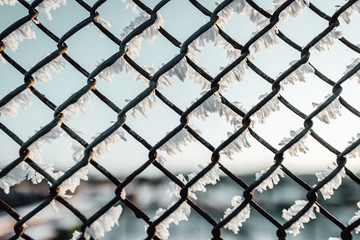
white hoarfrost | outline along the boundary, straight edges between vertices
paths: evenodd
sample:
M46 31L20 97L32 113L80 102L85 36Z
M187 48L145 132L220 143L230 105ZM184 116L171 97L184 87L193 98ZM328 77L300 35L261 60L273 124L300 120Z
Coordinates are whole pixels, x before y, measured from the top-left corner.
M296 17L300 14L305 7L310 4L310 0L295 0L287 7L280 13L280 18L282 18L282 20L285 20L291 17L295 18ZM274 5L274 10L275 10L281 6L282 4L286 2L286 0L275 0L273 1Z
M258 39L253 43L252 47L255 52L256 53L260 51L263 47L266 49L274 45L278 44L277 34L276 36L276 34L278 30L276 26L277 25L275 25L265 33ZM252 36L254 36L259 32L265 28L266 26L270 24L270 23L269 19L263 19L257 23L257 31L252 34Z
M353 217L349 220L349 224L351 224L360 219L360 210L358 211L357 211ZM360 225L358 225L355 229L356 234L359 234L360 232ZM357 205L360 209L360 201L359 203L358 201Z
M191 51L192 55L193 53L194 55L196 50L198 52L201 52L201 50L207 43L212 42L216 42L219 38L219 34L218 29L214 26L213 26L205 32L200 35L200 36L190 43L189 47L190 47L195 50L195 51Z
M197 140L190 134L188 132L186 129L183 129L179 132L169 140L163 145L161 147L159 150L161 150L166 151L168 155L172 155L182 151L181 147L184 146L186 146L188 142L193 142Z
M232 231L237 235L239 231L243 224L250 216L250 206L248 203L244 209L243 209L224 226L224 227ZM232 208L228 208L225 210L223 219L224 219L228 216L237 208L241 205L244 200L241 196L234 196L231 201Z
M79 112L80 111L84 114L86 113L85 106L90 108L91 106L92 95L91 95L90 91L80 97L77 102L73 103L63 110L64 118L63 120L65 121L69 121L75 118L76 116Z
M263 106L255 113L255 115L258 119L259 123L263 124L264 123L265 123L266 118L269 117L272 112L278 111L280 110L279 103L277 96L275 96ZM265 94L259 96L259 98L258 98L260 101L264 99L268 94L269 93L265 93Z
M36 35L33 29L31 21L25 23L11 33L3 39L3 40L5 47L9 48L13 51L15 51L18 47L19 43L23 41L25 39L35 39L36 37Z
M314 49L318 51L322 51L329 50L332 45L334 44L336 39L342 38L342 35L343 37L342 31L334 29L332 31L325 36L310 49Z
M85 180L84 181L88 180L87 173L88 175L88 166L85 166L77 171L70 177L65 180L65 181L61 183L59 187L60 187L59 195L65 198L71 198L71 195L67 195L68 192L74 193L76 189L80 184L81 180Z
M240 134L236 139L232 141L229 145L225 147L221 153L225 154L229 159L233 160L232 155L233 157L233 154L240 152L244 149L242 148L250 148L251 146L248 140L250 136L248 130L246 130ZM234 133L228 132L227 131L228 138L236 132L236 129Z
M156 226L156 234L159 238L163 240L167 240L168 239L170 235L169 231L169 227L171 223L178 225L180 221L187 221L189 216L191 212L191 207L185 202L184 202L172 213L166 218L162 221ZM172 202L167 209L163 209L161 208L156 211L155 216L155 220L161 216L166 211L172 207L176 202Z
M320 211L319 207L315 204L313 204L307 212L299 218L296 222L291 225L287 232L293 234L293 236L299 235L301 227L302 228L304 228L304 223L308 223L311 219L315 219L316 218L315 211L318 212ZM291 219L303 209L308 202L309 201L301 200L296 200L294 205L293 205L287 210L283 209L282 214L283 219L287 221L291 220Z
M109 29L109 28L113 27L112 26L110 22L105 20L106 19L99 18L97 19L96 20L97 24L98 23L105 28ZM104 35L102 31L100 29L99 32L100 37L103 37Z
M343 12L340 14L340 18L342 18L348 25L351 21L351 16L356 13L360 13L360 2L358 1L357 1L348 8Z
M285 177L285 173L282 171L281 167L277 167L274 172L257 186L255 189L261 193L266 190L267 190L267 188L271 189L280 182L280 177L284 178ZM260 179L260 177L264 175L269 169L270 168L267 168L256 173L255 175L255 179L256 181Z
M354 147L356 148L354 149L348 154L350 158L353 158L360 157L360 145L356 146L358 147ZM355 136L354 138L353 136L351 141L348 141L349 145L349 146L359 139L360 139L360 133L358 133L355 139Z
M306 76L306 74L316 73L313 67L308 63L304 63L306 64L303 64L294 71L283 80L282 83L295 85L296 82L305 82ZM289 63L290 66L294 65L298 60L296 60ZM278 74L281 75L282 73Z
M0 186L4 191L4 192L8 194L10 190L10 187L20 183L25 180L30 180L34 184L40 183L44 178L41 174L36 171L25 162L22 162L13 169L10 172L0 179ZM59 172L55 172L51 164L44 163L41 158L41 153L45 145L50 143L54 140L58 138L62 135L62 131L57 126L47 133L41 137L39 139L29 146L30 153L29 157L50 175L56 179L64 173L60 171Z
M131 8L131 10L135 13L137 13L137 5L131 0L122 0L123 3L125 3L125 9Z
M22 162L14 168L7 174L1 178L0 179L0 188L7 194L9 194L10 190L11 187L20 183L25 180L27 175L29 166L26 163Z
M219 24L226 23L226 19L231 17L234 12L238 14L243 14L247 15L252 22L257 23L262 20L266 18L265 17L248 4L247 4L245 0L234 0L223 9L219 14Z
M343 179L346 175L344 167L340 170L340 171L333 179L328 182L321 188L320 187L320 191L322 194L324 199L330 199L331 197L334 193L334 189L338 189L339 187L342 183L342 177ZM319 182L323 180L333 172L338 166L335 162L332 162L331 165L328 166L325 171L316 173L317 178Z
M211 82L210 82L200 74L191 67L188 67L187 70L187 77L192 80L197 84L201 86L201 90L206 91L204 90L209 90L211 86ZM208 70L203 68L204 72L208 73L210 72L206 71Z
M0 4L1 6L6 5L15 6L15 4L19 1L17 0L0 0Z
M208 117L210 113L215 113L219 114L220 117L225 116L226 119L231 125L236 126L241 125L241 119L238 114L237 114L232 110L228 107L221 103L221 98L218 92L216 92L199 106L190 113L190 116L192 116L203 119L204 120ZM244 112L246 112L246 110L237 102L233 102L234 105ZM192 104L194 103L193 101Z
M245 59L235 67L233 69L223 76L221 83L225 82L226 83L231 83L235 81L236 81L240 82L245 74L247 67L246 61ZM225 68L221 67L220 69L221 71Z
M29 88L27 88L19 94L17 95L13 98L7 103L1 107L0 108L0 114L4 114L12 117L16 117L18 114L18 109L21 108L25 110L27 109L27 108L32 102L31 96L32 94Z
M189 68L186 62L186 60L184 57L182 60L178 62L175 66L164 74L170 77L176 76L177 78L183 82L184 82L187 76L188 68Z
M65 6L67 4L66 0L44 0L38 5L38 9L39 7L43 13L47 16L49 20L52 20L52 16L50 12L53 10L55 10L60 7L61 7L61 5Z
M155 95L156 94L152 93L145 98L135 106L132 109L132 115L135 119L138 115L138 113L140 113L145 117L147 117L147 115L146 113L149 108L151 109L156 103L156 100ZM132 101L129 99L124 100L127 102L128 102Z
M305 141L308 135L309 134L305 134L305 136L304 136L298 141L289 148L288 151L291 156L299 156L300 151L301 152L305 154L309 149L305 144ZM290 133L290 138L286 137L283 138L279 144L280 146L284 146L287 144L294 138L302 131L303 131L303 128L298 129L300 130L295 131L291 130Z
M3 57L1 53L0 54L0 61L4 64L8 63L7 62L4 57Z
M52 80L52 77L51 72L60 73L65 67L65 62L62 56L63 55L60 55L42 67L34 73L35 79L39 82L43 83L49 81L47 80ZM48 53L44 58L49 55Z
M82 235L82 233L78 231L74 231L73 235L72 236L71 240L79 240Z
M93 239L97 239L105 236L105 233L111 231L112 228L116 225L118 225L118 219L119 219L123 209L121 205L117 205L119 206L115 206L110 209L100 217L85 230L84 236L86 240Z
M156 228L156 235L162 239L166 240L170 237L169 228L170 224L174 223L174 224L178 225L180 221L187 221L192 209L190 207L185 201L171 214L159 224ZM206 185L210 184L215 185L220 179L219 175L220 173L219 165L217 164L201 178L192 185L189 189L189 198L197 199L195 192L201 191L204 192L206 191ZM170 187L168 191L170 196L175 196L176 198L180 198L180 192L181 188L173 182L171 182ZM197 175L194 172L187 175L187 180L184 175L180 174L176 177L184 184L185 184ZM166 209L161 208L157 210L155 216L155 220L161 216L165 212L173 206L177 201L173 201ZM200 169L203 169L207 166L200 166L199 165Z
M164 23L160 13L157 13L157 18L154 23L149 27L144 30L141 34L134 37L127 43L127 53L130 57L139 56L139 55L141 48L142 39L146 39L150 42L153 42L156 38L158 34L158 29L162 26L164 26ZM140 15L135 18L128 26L124 28L122 35L122 38L124 38L143 23L150 19L150 15L144 12L141 12Z
M125 136L124 132L122 128L119 128L119 129L115 131L105 139L96 146L95 146L93 150L94 154L94 157L98 157L101 155L110 151L109 146L110 148L110 144L114 144L118 142L120 139L124 141L126 141L127 140ZM94 140L97 137L93 137ZM100 133L99 134L100 136Z
M329 105L318 114L316 116L319 120L327 124L331 123L330 122L330 119L335 119L338 117L336 116L341 116L341 111L340 113L341 105L337 97L336 99L332 101ZM314 108L317 108L324 102L318 103L313 102L312 104ZM326 96L325 99L327 99L331 96L330 94Z
M360 58L353 58L352 61L352 63L346 66L346 71L343 73L345 74L349 72L351 70L357 65L360 64ZM359 81L357 82L360 83L360 70L358 70L355 74L350 77L350 79L355 78Z
M110 83L111 83L114 76L116 73L116 75L122 73L120 72L125 72L134 76L134 79L136 75L137 77L137 72L132 68L130 64L127 63L124 59L125 58L119 58L115 63L101 71L98 75L100 78L101 79ZM104 62L104 58L102 61L102 62L98 62L96 66L97 67L103 62Z
M158 12L157 18L154 24L144 30L141 34L134 37L127 43L127 53L130 57L139 56L141 48L142 39L146 39L150 42L152 42L156 39L158 32L159 27L164 25L161 15ZM136 70L134 69L121 57L114 63L110 66L101 71L98 76L104 81L111 82L115 74L120 74L118 73L125 72L131 74L135 78L140 76ZM142 11L128 26L123 29L122 38L124 38L142 24L146 21L150 19L150 15ZM102 25L107 28L111 27L110 23L102 19L97 21ZM104 60L102 62L98 62L96 66L97 68ZM130 1L127 2L130 4Z

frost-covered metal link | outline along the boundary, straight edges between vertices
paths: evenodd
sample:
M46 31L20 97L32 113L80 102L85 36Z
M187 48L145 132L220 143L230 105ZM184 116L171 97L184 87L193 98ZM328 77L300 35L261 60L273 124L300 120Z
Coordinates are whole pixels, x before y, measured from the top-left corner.
M348 157L359 156L360 139L358 134L347 148L338 150L313 130L313 119L316 117L325 122L336 117L339 106L346 107L355 117L360 117L360 112L341 96L342 84L353 76L359 76L360 61L356 59L341 78L333 82L311 64L311 48L320 51L337 39L350 49L360 54L360 48L349 41L336 30L340 18L350 23L352 13L360 10L360 1L349 0L330 17L307 0L276 0L274 12L267 12L251 0L222 0L212 12L195 0L189 0L192 6L208 17L208 21L183 42L178 41L162 26L159 11L172 0L162 0L152 9L139 0L125 1L130 7L140 9L147 18L142 23L129 29L121 40L106 28L107 22L101 18L101 13L96 10L104 4L110 4L105 0L98 0L92 7L84 0L75 0L90 15L61 36L57 36L43 25L37 18L40 13L52 18L50 11L64 5L67 1L43 0L28 1L22 0L0 0L0 5L20 3L29 13L0 33L0 60L8 63L24 76L24 82L0 100L1 114L17 115L11 110L29 101L28 95L34 95L53 111L53 120L25 141L20 138L0 120L0 129L19 146L19 157L2 168L0 173L1 187L6 193L15 184L9 176L12 171L18 171L26 178L36 183L44 180L50 183L49 194L40 204L23 216L11 207L11 202L0 201L0 208L15 220L13 239L32 239L27 232L27 222L43 209L56 201L74 214L83 224L74 234L72 239L96 239L111 228L120 216L123 206L133 211L138 219L142 219L146 228L147 239L169 239L169 224L187 219L191 211L195 211L212 226L212 239L222 239L221 230L227 228L237 233L252 211L256 211L275 226L277 239L285 239L289 233L296 236L303 224L314 218L316 211L332 222L331 228L338 228L341 239L353 239L352 232L359 231L360 221L359 211L349 222L341 222L318 202L318 193L322 194L325 199L330 198L333 192L341 183L342 178L347 177L356 185L360 185L360 178L346 167ZM125 192L127 186L150 165L158 168L172 183L177 200L166 209L159 209L155 217L149 216L128 199ZM95 160L100 153L99 147L115 136L121 138L124 130L148 150L148 160L121 181L111 172ZM179 116L179 124L155 145L150 144L126 123L126 114L140 110L144 101L151 105L151 98L155 96ZM68 54L66 42L89 24L93 24L109 39L118 45L118 51L98 65L92 72L88 72ZM74 191L82 179L86 180L89 166L94 167L116 186L113 199L91 216L86 216L67 201L67 194ZM274 154L274 163L271 167L256 174L256 180L249 185L221 163L221 152L231 157L233 152L248 146L246 135L250 135ZM159 149L167 148L172 151L171 141L175 138L186 141L197 141L212 153L209 163L197 173L176 176L167 170L158 153ZM303 141L310 136L334 155L334 162L325 172L317 174L319 182L314 186L310 186L287 168L283 163L286 150L292 155L308 151ZM65 120L86 104L89 91L117 114L111 126L90 142L86 142ZM45 82L47 67L58 61L54 68L60 68L64 60L84 76L84 85L57 107L50 99L37 90L35 80ZM332 92L323 103L314 104L315 110L307 116L280 94L283 84L294 84L310 72L332 87ZM243 196L234 196L231 209L226 210L221 220L214 219L197 205L195 192L204 189L207 184L217 185L220 172L232 179L243 192ZM241 79L245 67L251 69L264 80L272 84L271 92L260 97L258 103L247 111L222 95L221 87L233 78ZM79 151L77 163L65 172L56 172L37 159L33 145L40 142L55 139L58 134L66 134L77 143ZM290 133L291 137L283 139L278 150L255 132L252 124L256 118L261 123L271 112L279 110L279 104L283 105L303 120L303 128ZM306 195L287 210L283 209L283 219L276 219L254 200L254 196L272 187L285 175L307 191ZM148 87L130 101L122 109L96 89L97 77L109 82L115 71L135 72L148 81ZM152 37L154 33L161 34L178 50L178 54L160 68L153 72L138 65L132 58L137 46L136 42L145 35ZM275 44L279 38L299 52L300 58L274 80L253 63L250 54ZM275 26L279 21L298 14L303 8L308 8L329 24L302 48ZM187 109L182 110L164 96L158 88L166 76L188 77L190 71L200 79L205 90L202 96L191 104ZM54 50L29 70L25 69L6 53L16 48L19 41L33 38L30 29L35 26L54 41ZM206 115L206 111L224 114L238 129L218 146L213 146L188 124L190 117ZM197 64L191 54L203 46L204 41L220 41L229 53L240 53L232 56L232 62L213 77ZM232 38L220 25L223 20L231 16L232 12L247 14L259 29L242 45Z

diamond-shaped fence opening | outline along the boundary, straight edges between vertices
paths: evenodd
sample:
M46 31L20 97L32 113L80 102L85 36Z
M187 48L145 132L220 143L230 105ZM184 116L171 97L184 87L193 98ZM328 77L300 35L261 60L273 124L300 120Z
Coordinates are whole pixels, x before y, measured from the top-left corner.
M15 0L0 0L0 127L1 131L0 184L0 239L7 239L224 239L356 239L360 231L360 197L358 193L360 167L359 100L360 64L358 36L360 0L328 2L313 0L278 0L272 1L234 0L215 1L177 0L148 1L130 0L117 1Z

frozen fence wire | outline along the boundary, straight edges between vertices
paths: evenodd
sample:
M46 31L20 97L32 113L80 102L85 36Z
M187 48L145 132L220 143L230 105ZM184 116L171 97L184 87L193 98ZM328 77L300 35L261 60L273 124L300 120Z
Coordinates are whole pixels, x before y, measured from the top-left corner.
M18 157L1 166L0 177L0 188L7 194L11 193L11 187L29 179L34 185L42 181L48 182L48 195L29 212L22 215L13 207L11 202L0 199L0 208L15 221L10 239L32 239L28 229L31 221L37 214L48 206L60 204L80 221L81 225L72 235L72 239L100 239L117 224L123 211L131 211L144 222L146 239L171 239L170 226L187 220L192 212L197 212L211 227L211 239L222 239L222 230L229 229L238 234L255 211L274 226L275 231L269 233L280 239L286 239L289 234L297 236L310 220L317 221L317 216L321 215L329 220L329 227L337 229L338 236L330 238L353 239L353 234L359 234L360 222L358 209L347 221L339 221L323 204L334 195L346 178L355 188L360 186L360 178L347 165L348 158L359 158L360 134L354 131L346 147L338 150L315 131L313 118L331 125L333 120L343 117L341 111L346 109L355 119L360 117L360 111L344 98L342 94L345 83L356 77L359 83L360 63L358 57L352 59L340 78L334 82L312 64L313 54L319 54L340 43L349 51L360 54L359 45L352 43L338 27L342 24L351 24L352 17L360 13L360 0L347 0L329 16L309 0L274 0L273 9L265 10L253 0L225 0L217 3L213 12L203 5L201 1L189 0L190 6L206 17L207 21L182 42L172 36L161 13L172 0L160 0L152 9L140 0L123 0L125 8L131 8L136 16L124 29L119 38L112 32L113 24L101 16L101 6L112 3L105 0L96 1L93 6L82 0L74 1L89 16L70 28L61 36L57 36L40 20L43 15L50 20L56 18L54 12L67 5L66 0L0 0L0 6L19 6L28 13L4 29L0 34L0 64L6 64L23 75L24 82L0 98L0 114L16 118L21 108L27 108L36 97L52 112L51 120L26 140L21 139L16 133L23 126L11 127L0 118L0 128L8 139L18 144ZM169 194L176 199L165 209L160 207L153 217L142 210L126 194L126 189L142 172L151 167L157 168L170 182ZM97 28L103 37L115 44L118 48L107 59L98 59L95 68L90 73L70 55L68 43L88 25ZM177 125L152 146L142 133L137 133L127 124L126 115L137 117L139 111L145 117L148 109L154 107L159 102L164 103L169 110L178 115ZM107 170L97 158L110 151L110 144L123 143L130 138L148 149L148 158L121 182L112 168ZM90 166L101 174L114 186L114 191L111 200L88 216L70 203L69 199L76 196L76 189L87 179ZM251 183L247 184L233 171L222 164L221 157L227 157L236 161L236 154L245 149L252 148L249 137L273 154L274 162L269 168L259 170ZM287 168L284 159L288 152L291 156L306 155L311 149L310 138L325 148L333 157L333 162L322 172L316 173L317 183L311 186ZM221 180L220 175L225 175L235 183L243 196L235 195L231 201L232 208L224 208L222 218L216 219L197 204L196 192L205 192L209 184L216 188ZM73 118L92 104L94 100L102 102L117 115L105 131L99 133L88 142L83 139L80 132L71 126ZM176 176L167 169L165 158L160 151L176 156L189 142L198 142L211 153L211 159L196 172ZM288 85L297 85L307 81L309 75L322 81L332 89L332 93L326 96L324 101L314 100L312 112L306 114L282 95ZM255 199L266 191L276 191L276 185L284 178L288 178L307 193L281 211L283 218L279 218L266 211ZM277 44L281 41L301 56L289 63L289 67L274 79L257 66L253 55ZM228 100L224 93L234 83L241 83L246 72L251 70L271 86L271 91L256 97L257 101L251 108L244 108L241 102ZM321 21L326 21L327 25L302 47L284 33L278 23L297 17L305 10L310 11ZM295 114L297 119L303 122L303 128L290 131L290 137L284 135L278 147L271 145L261 133L257 134L256 125L266 125L266 120L285 108ZM98 78L110 85L115 75L127 73L136 81L140 79L145 82L145 89L134 97L126 100L123 109L96 88ZM84 84L79 89L67 83L73 93L57 106L51 101L51 97L39 91L39 84L52 80L54 74L60 73L70 66L83 75ZM61 136L71 137L74 162L72 166L64 172L56 170L41 159L42 146L57 140ZM35 37L38 31L55 44L57 48L28 69L21 65L13 52L20 51L19 45ZM161 35L178 51L176 55L159 67L143 67L136 61L141 55L142 41L154 42ZM233 129L218 146L212 146L210 139L205 139L200 131L188 123L191 118L209 119L210 114L224 116ZM200 97L191 102L190 106L182 110L164 95L162 89L171 86L174 75L181 81L192 80L202 91ZM197 62L197 55L203 52L207 43L223 47L230 63L214 76ZM240 43L222 26L236 14L244 14L256 28L245 42ZM317 198L320 192L325 201Z

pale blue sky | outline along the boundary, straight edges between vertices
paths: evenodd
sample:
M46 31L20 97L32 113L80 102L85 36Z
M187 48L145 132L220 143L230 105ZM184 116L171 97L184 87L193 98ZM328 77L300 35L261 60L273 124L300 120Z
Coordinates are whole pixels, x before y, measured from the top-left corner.
M69 48L66 52L90 73L98 62L109 57L119 48L106 37L100 38L96 27L88 26L66 41ZM165 29L176 37L182 42L209 19L187 1L173 0L160 11L165 23ZM135 118L128 114L127 124L153 145L179 124L179 116L158 100L154 108L149 110L147 119L141 115ZM147 160L148 151L127 134L128 141L111 145L111 153L102 155L97 161L117 175L126 175ZM36 97L32 97L33 103L26 111L20 110L19 115L15 118L2 115L0 121L17 134L24 141L37 130L52 120L52 111L42 104ZM308 75L306 83L298 83L294 86L288 84L280 94L306 114L314 110L311 102L322 102L325 96L331 93L331 87L316 77ZM45 83L34 83L35 87L57 105L63 102L66 98L86 84L86 78L66 62L66 67L60 74L54 73L53 79ZM327 125L315 119L313 129L341 152L348 145L348 141L360 131L360 120L342 108L342 116ZM273 113L264 124L256 123L254 130L273 146L279 149L278 143L285 137L290 137L289 130L298 130L304 122L280 103L281 111ZM339 79L352 59L360 56L337 40L335 44L329 51L321 52L312 51L310 62L335 82ZM93 95L92 106L85 115L81 113L67 125L85 132L84 139L89 142L94 135L107 129L117 117L115 113ZM289 67L290 62L300 58L300 54L279 39L279 44L261 52L252 54L254 64L274 79ZM326 22L306 8L299 17L279 22L278 28L302 47L327 26ZM273 154L250 137L249 142L253 146L234 156L233 162L222 156L222 163L238 173L253 173L272 165ZM223 93L230 101L239 101L248 110L258 102L258 96L271 91L271 86L249 69L246 73L242 82L235 82L229 85L228 91ZM335 160L335 156L308 136L306 144L310 149L308 153L295 157L286 154L285 165L296 172L310 173L321 170ZM6 48L5 52L28 70L46 54L56 49L56 43L44 35L34 24L37 40L24 40L15 52ZM108 97L121 108L125 106L125 99L131 99L146 88L142 82L135 82L130 74L122 73L114 77L111 84L98 79L96 88ZM40 13L39 21L60 37L69 29L89 15L78 3L69 0L67 5L52 12L53 20L49 21L46 16ZM188 143L183 152L173 156L164 155L168 160L165 166L175 173L179 172L197 170L197 165L210 161L211 152L198 143ZM142 66L152 65L159 67L180 52L160 34L153 44L143 40L140 57L134 57L135 61ZM176 77L172 77L172 87L163 87L160 91L183 110L201 96L201 87L189 79L182 82ZM227 138L227 132L232 132L234 128L216 114L211 114L206 121L190 117L190 123L200 129L203 137L216 147ZM108 1L99 8L100 17L110 22L113 26L110 30L118 37L134 16L130 9L124 10L124 4L120 1ZM65 169L73 165L70 139L63 137L46 146L42 156L44 161L51 162L59 169ZM219 71L219 67L226 67L229 62L221 47L214 48L211 42L196 57L199 66L206 67L214 77ZM255 30L255 25L249 21L245 15L234 15L223 28L243 45ZM1 83L0 98L21 84L24 78L11 65L0 63ZM17 158L19 147L0 130L1 147L0 168ZM0 6L0 32L13 22L28 13L19 3L16 7ZM354 78L343 84L344 90L342 96L356 108L360 110L359 95L360 86ZM339 29L344 31L344 36L355 44L360 44L359 32L354 29L360 24L360 17L358 13L352 17L351 26L341 21ZM336 6L344 1L318 1L311 1L330 15ZM348 166L357 173L360 166L359 159L349 159ZM216 1L201 1L212 11ZM144 174L155 174L159 171L152 167ZM269 9L271 1L257 1ZM149 1L149 7L153 7L157 1ZM95 1L86 1L91 4Z

